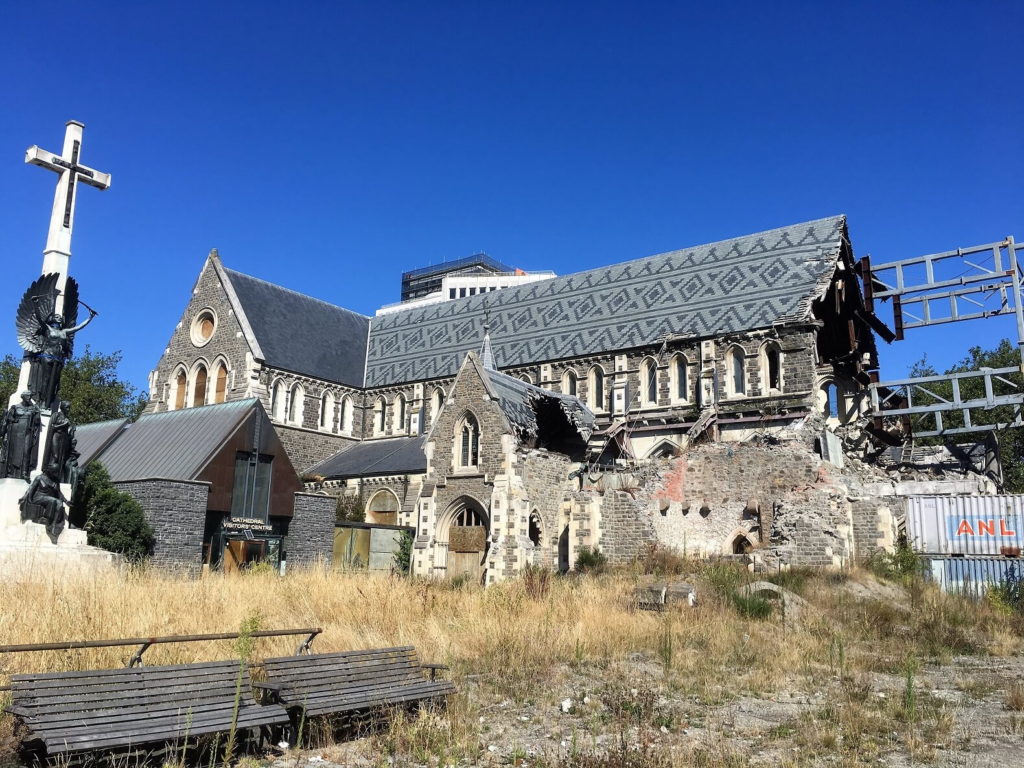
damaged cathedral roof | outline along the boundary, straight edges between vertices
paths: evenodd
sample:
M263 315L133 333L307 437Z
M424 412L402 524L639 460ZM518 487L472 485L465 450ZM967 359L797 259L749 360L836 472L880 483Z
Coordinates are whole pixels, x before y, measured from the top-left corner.
M810 318L811 302L822 294L834 272L846 235L846 216L831 217L609 266L476 296L391 313L371 318L365 380L367 388L455 375L467 351L479 346L479 320L488 311L496 361L503 368L656 344L669 334L704 337L768 327L781 322Z

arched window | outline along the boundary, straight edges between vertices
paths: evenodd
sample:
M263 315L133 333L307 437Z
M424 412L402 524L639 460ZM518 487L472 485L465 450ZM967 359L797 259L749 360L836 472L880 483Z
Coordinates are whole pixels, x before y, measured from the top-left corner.
M735 396L746 396L746 376L744 352L739 346L731 348L727 356L728 382L728 390L730 395Z
M822 388L824 395L824 410L827 417L841 420L845 418L843 397L840 389L834 381L829 381L824 384Z
M288 406L288 421L293 424L301 425L303 421L304 407L304 391L300 384L294 384L291 390Z
M283 422L285 417L286 391L285 385L283 381L279 380L273 385L271 396L271 414L273 419L279 422Z
M400 506L399 499L390 489L380 489L368 501L365 512L366 522L373 524L390 525L397 525Z
M374 435L384 435L386 426L387 402L383 397L379 397L375 403L374 410Z
M443 389L438 388L433 391L431 398L430 415L431 423L433 423L444 404L445 396Z
M392 433L403 433L407 430L406 419L407 413L405 396L400 394L395 397L393 415L394 421L392 428Z
M348 396L343 397L339 411L339 431L344 434L350 434L353 428L352 409L353 411L352 399Z
M193 407L199 407L206 404L208 377L207 367L201 363L197 368L194 375L193 392L193 399L192 403Z
M644 405L656 405L658 401L658 385L657 364L653 359L649 358L644 360L641 366L641 387L642 401Z
M187 377L185 372L182 368L177 374L175 380L175 389L173 403L173 410L179 410L186 406L187 385Z
M783 388L781 358L781 351L777 344L770 342L763 347L761 357L762 374L765 390L762 394L767 394L772 391L781 392Z
M543 533L543 524L538 510L534 509L530 514L528 524L528 538L535 547L541 546Z
M321 399L319 425L321 430L333 431L334 423L334 418L335 402L333 394L328 391L323 394Z
M564 372L562 379L562 393L570 395L575 397L577 394L577 374L573 369L569 369Z
M227 378L228 374L226 364L222 361L218 363L216 370L214 403L224 403L226 398Z
M676 402L687 402L689 398L688 365L688 359L682 354L678 354L673 357L671 366L672 392L672 399Z
M604 371L600 366L596 365L590 369L588 377L588 405L593 410L605 410Z
M479 463L479 426L475 417L471 414L467 414L460 423L457 433L456 454L458 468L476 468Z

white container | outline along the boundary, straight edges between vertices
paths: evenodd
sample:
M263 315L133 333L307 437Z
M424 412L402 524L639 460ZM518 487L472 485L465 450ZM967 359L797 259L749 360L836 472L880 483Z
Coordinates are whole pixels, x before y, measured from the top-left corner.
M926 554L998 555L1020 555L1024 542L1024 495L1002 495L998 496L909 496L906 521L908 538L913 549Z

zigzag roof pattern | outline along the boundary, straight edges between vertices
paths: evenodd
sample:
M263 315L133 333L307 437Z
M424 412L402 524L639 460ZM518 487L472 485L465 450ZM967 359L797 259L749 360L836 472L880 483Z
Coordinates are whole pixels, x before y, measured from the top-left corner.
M505 368L658 344L669 335L705 337L770 327L779 323L810 318L812 300L821 296L831 280L847 234L846 216L835 216L709 244L680 250L476 296L388 314L371 319L366 362L365 387L378 387L455 375L468 351L478 348L482 337L484 313L488 311L491 341L497 366Z

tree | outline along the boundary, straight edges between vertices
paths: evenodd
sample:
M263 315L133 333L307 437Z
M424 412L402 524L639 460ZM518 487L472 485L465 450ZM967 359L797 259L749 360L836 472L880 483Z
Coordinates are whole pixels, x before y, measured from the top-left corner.
M71 402L70 417L73 424L84 424L120 418L136 419L147 404L147 397L128 382L118 378L118 367L123 357L118 350L110 354L94 353L87 345L83 352L68 362L63 371L61 379L61 399ZM16 389L21 365L20 361L12 355L6 355L0 363L0 403L4 407Z
M89 544L122 555L131 562L138 562L149 556L155 542L154 532L146 521L143 508L131 495L115 488L110 480L109 474L100 462L95 461L90 463L78 488L72 506L72 523L83 518Z
M1004 368L1015 367L1019 369L1002 377L1006 381L995 381L993 388L997 395L1024 392L1024 378L1019 371L1021 358L1016 346L1004 338L994 350L984 350L979 346L971 347L966 357L946 371L945 375L975 371L985 368ZM1005 491L1012 493L1024 493L1024 427L996 431L1003 468ZM988 410L976 409L971 412L971 422L975 426L1012 422L1014 418L1013 407L1005 406ZM940 381L924 386L934 397L919 391L914 394L915 404L930 404L939 402L939 398L949 400L953 393L951 381ZM979 377L960 381L961 398L965 400L985 398L984 380ZM939 375L924 357L910 368L911 377ZM942 413L944 428L963 427L963 417L959 411ZM949 442L950 438L933 438L919 441L922 445ZM917 427L931 429L934 424L933 417L922 417L924 423ZM970 434L961 438L970 441Z

